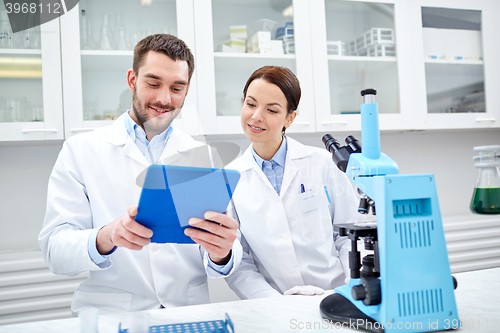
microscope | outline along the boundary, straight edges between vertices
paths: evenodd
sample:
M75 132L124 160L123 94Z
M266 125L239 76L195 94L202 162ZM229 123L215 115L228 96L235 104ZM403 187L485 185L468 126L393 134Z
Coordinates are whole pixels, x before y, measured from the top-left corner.
M366 89L361 92L364 101L361 107L361 144L352 136L347 136L344 147L328 133L322 139L333 160L339 169L346 173L361 195L359 213L366 214L371 211L376 217L376 223L370 222L348 223L334 226L341 236L347 236L351 242L351 250L349 254L350 278L348 285L337 287L335 292L322 300L320 310L323 317L345 328L354 328L378 333L395 330L409 332L428 332L460 327L454 293L457 283L451 274L434 177L432 174L400 175L398 166L391 158L381 152L378 119L378 106L375 102L376 90ZM365 250L374 252L361 259L357 241L362 239Z

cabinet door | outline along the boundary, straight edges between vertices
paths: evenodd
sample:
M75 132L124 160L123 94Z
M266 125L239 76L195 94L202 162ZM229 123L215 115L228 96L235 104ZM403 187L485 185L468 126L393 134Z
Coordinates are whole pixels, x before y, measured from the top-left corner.
M409 55L411 48L408 40L407 1L311 0L311 12L318 13L312 23L314 32L312 42L314 50L313 58L315 82L316 120L317 131L357 131L361 130L360 107L362 100L360 92L367 88L377 89L376 101L379 107L379 122L381 130L395 130L403 128L404 114L409 112L408 103L404 103L411 93L411 73L409 63ZM419 126L415 122L412 126Z
M66 137L110 124L123 113L131 108L133 95L128 87L126 79L128 69L132 68L134 47L137 42L148 35L158 33L167 33L176 35L186 42L194 54L194 37L192 0L175 0L153 1L148 6L147 1L127 0L115 0L101 1L81 0L75 9L61 17L63 66L65 125ZM190 134L197 134L197 106L196 71L191 80L191 87L181 112L172 124Z
M33 28L23 31L12 33L3 2L0 5L2 13L0 40L0 141L54 140L63 138L61 67L59 29L59 21L56 19Z
M415 57L422 59L415 63L416 72L415 83L420 89L415 90L415 100L420 109L426 110L426 127L430 129L463 128L477 128L500 127L500 98L498 93L500 87L498 78L500 74L498 40L500 5L499 1L489 0L466 1L423 0L411 2L411 20L415 50Z
M310 20L311 16L308 1L277 0L211 0L195 0L195 22L198 75L200 109L199 114L203 134L234 134L243 133L240 123L240 117L244 85L252 73L259 68L266 65L272 65L288 67L296 74L300 82L302 93L297 116L293 124L286 132L315 132L314 103Z

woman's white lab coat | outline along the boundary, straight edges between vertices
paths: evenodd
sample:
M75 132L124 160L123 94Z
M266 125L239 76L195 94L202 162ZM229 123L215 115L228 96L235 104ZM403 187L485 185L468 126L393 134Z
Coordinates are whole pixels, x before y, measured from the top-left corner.
M97 307L103 313L126 311L136 311L159 308L161 303L164 307L209 303L207 276L220 277L214 270L206 266L207 257L203 248L195 244L151 244L138 251L119 248L103 263L98 266L89 258L87 242L92 229L102 227L126 213L128 207L138 204L142 188L136 185L136 177L150 165L127 133L122 116L111 126L86 134L81 134L70 138L65 142L55 165L49 181L47 210L43 228L39 237L42 252L53 273L74 276L90 270L89 277L75 291L71 310L76 313L86 307ZM174 128L160 159L169 158L173 164L175 157L181 157L192 148L203 144ZM233 250L235 254L234 268L238 266L241 255L241 247L236 240Z
M348 262L348 253L351 247L347 237L340 237L333 230L333 223L345 223L362 218L357 211L358 201L352 186L345 174L339 170L332 161L331 154L324 149L307 146L287 137L287 150L284 174L280 195L278 195L252 156L251 147L237 160L225 168L237 170L242 174L234 194L234 206L228 207L228 214L239 220L243 253L243 260L239 268L226 280L231 288L242 298L266 297L283 292L295 286L312 285L326 289L332 289L343 284L349 271Z

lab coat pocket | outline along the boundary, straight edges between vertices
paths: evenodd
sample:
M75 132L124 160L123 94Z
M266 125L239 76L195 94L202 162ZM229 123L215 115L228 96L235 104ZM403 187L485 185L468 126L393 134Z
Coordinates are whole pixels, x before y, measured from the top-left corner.
M132 293L106 293L84 292L77 290L74 295L72 308L72 312L78 312L88 307L92 307L99 308L99 314L103 314L117 312L126 312L130 311L132 297Z
M332 224L331 219L330 212L328 208L329 204L328 200L324 191L319 191L315 196L307 196L307 192L301 194L299 221L302 237L309 242L316 242L324 240L329 234L331 235L330 228L327 227Z
M204 283L200 285L189 289L188 290L188 305L190 305L205 304L210 303L208 287L208 283Z

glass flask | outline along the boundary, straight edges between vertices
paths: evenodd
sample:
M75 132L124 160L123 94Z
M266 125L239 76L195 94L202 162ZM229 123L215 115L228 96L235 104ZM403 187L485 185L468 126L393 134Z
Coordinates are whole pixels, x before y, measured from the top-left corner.
M109 23L109 15L107 14L103 14L102 17L102 24L98 40L98 49L103 50L112 50L114 49L113 42L113 38L111 30Z
M27 49L39 49L41 48L40 41L40 27L38 26L26 30L24 31L24 35L22 44L22 48Z
M120 28L119 31L119 35L117 47L118 50L128 50L130 49L127 41L127 37L125 32L125 28Z
M479 152L479 156L474 156L474 161L479 161L474 165L479 171L478 177L471 201L470 208L473 213L480 214L500 214L500 145L493 146L486 146L474 147L474 152Z
M2 114L3 122L20 122L25 121L26 115L26 105L27 101L26 97L20 96L3 96L1 104L2 104Z
M0 48L9 49L17 48L16 47L16 39L11 28L8 16L6 11L2 10L0 13Z
M85 9L82 9L81 12L81 50L91 50L95 48L95 42L93 38L92 33L90 18L89 18Z

